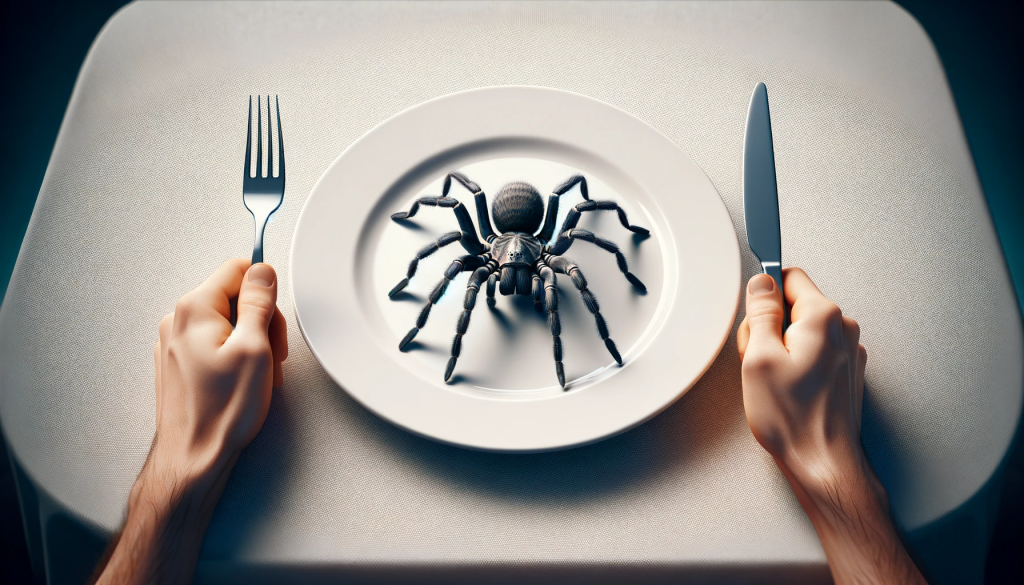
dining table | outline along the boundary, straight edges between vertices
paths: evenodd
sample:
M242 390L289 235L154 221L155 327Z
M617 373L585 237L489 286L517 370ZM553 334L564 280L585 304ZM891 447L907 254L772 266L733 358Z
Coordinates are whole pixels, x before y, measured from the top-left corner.
M333 161L362 135L396 114L432 98L479 87L528 84L576 92L618 107L663 133L704 170L729 211L741 247L742 283L761 270L746 244L742 207L743 134L750 93L759 81L769 87L784 265L801 267L859 326L867 352L862 441L869 460L888 493L892 515L913 556L933 583L982 583L1003 464L1020 419L1024 382L1021 317L1007 268L941 61L928 35L911 15L891 1L195 1L132 1L105 23L81 67L0 312L0 421L13 463L33 569L52 583L83 582L124 519L128 494L151 446L155 425L153 350L160 318L227 258L250 256L254 226L241 198L246 107L251 94L278 95L288 166L284 202L265 228L264 259L278 270L280 309L287 319L290 352L263 427L237 461L205 536L194 580L198 583L354 582L497 583L830 582L829 566L814 529L782 473L752 436L745 419L735 332L744 315L742 301L730 337L709 370L680 400L643 425L593 445L546 453L488 453L444 444L399 429L362 407L328 376L305 344L295 319L289 261L294 228L307 196Z

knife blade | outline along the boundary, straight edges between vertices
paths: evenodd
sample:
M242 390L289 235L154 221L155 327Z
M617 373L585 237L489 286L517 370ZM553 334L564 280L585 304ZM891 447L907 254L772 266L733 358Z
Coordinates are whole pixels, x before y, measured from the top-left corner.
M781 293L783 289L781 266L781 232L773 146L767 90L764 82L759 82L752 93L746 123L743 157L743 194L744 216L748 245L761 263L762 271L774 279ZM784 320L783 331L788 325L788 314Z

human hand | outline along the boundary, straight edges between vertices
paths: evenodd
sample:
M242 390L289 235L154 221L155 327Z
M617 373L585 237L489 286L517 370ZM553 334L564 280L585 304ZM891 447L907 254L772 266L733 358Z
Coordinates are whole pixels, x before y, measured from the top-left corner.
M788 268L783 273L786 300L792 305L791 316L792 323L782 336L783 308L781 295L773 279L765 274L754 276L748 284L746 315L737 332L737 343L741 358L744 406L750 428L755 438L776 460L784 470L802 479L840 469L851 472L865 463L859 440L866 351L859 343L860 329L856 321L842 314L838 306L825 297L801 268Z
M286 321L276 306L277 290L276 272L267 264L257 264L250 268L247 260L228 260L203 284L180 299L173 312L165 316L159 326L160 339L154 349L156 377L156 436L153 450L180 463L217 465L233 458L251 441L263 424L269 407L272 387L282 384L282 364L288 352ZM230 321L232 300L237 298L237 318L235 328Z
M274 269L263 263L251 267L248 260L228 260L200 286L180 299L174 311L160 321L159 340L154 349L156 405L156 431L150 454L129 496L128 513L122 532L112 542L105 559L99 564L96 581L105 584L150 583L190 583L206 527L241 450L257 434L267 415L273 387L282 384L281 362L287 358L286 322L276 306L277 281ZM237 325L231 327L231 305L237 299Z
M784 304L778 287L770 275L756 275L748 282L745 317L737 332L737 343L742 362L743 401L748 423L756 440L772 455L816 528L836 583L925 583L903 546L889 515L887 495L870 466L860 443L861 413L867 352L859 342L860 326L820 292L805 272L796 267L783 270L785 298L791 306L791 324L782 335Z

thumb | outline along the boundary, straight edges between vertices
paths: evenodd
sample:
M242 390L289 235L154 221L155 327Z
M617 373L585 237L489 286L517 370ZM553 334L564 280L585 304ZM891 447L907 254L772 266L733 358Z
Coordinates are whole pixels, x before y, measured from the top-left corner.
M745 321L749 330L749 338L746 344L747 352L751 349L760 350L772 350L784 347L782 337L782 327L784 315L783 303L779 288L772 277L766 274L761 274L753 276L748 283L746 299L746 314Z
M275 312L277 293L277 284L276 273L270 265L262 263L258 263L250 267L243 279L238 298L236 329L247 334L257 333L267 337L269 326Z

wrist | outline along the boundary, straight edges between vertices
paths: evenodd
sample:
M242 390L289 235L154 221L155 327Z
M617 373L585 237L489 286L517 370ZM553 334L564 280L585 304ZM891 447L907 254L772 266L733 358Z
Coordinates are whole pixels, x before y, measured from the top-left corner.
M845 529L849 524L850 518L856 516L889 519L889 506L887 494L860 448L845 449L831 449L814 455L791 459L779 464L794 490L801 504L819 532Z
M793 487L806 491L813 495L818 495L826 491L834 484L841 483L845 485L870 486L875 491L875 484L881 488L862 449L857 445L848 445L845 441L839 444L814 445L797 448L791 448L775 458L776 462L783 471Z
M157 440L129 495L127 519L97 583L190 583L205 531L234 462L234 457L201 457L194 459L177 456L168 443Z
M821 540L835 583L926 583L904 548L890 514L887 494L861 450L851 453L833 452L824 456L800 460L798 465L779 461L779 465L789 481Z
M236 458L221 450L209 450L197 452L185 452L169 442L163 442L158 438L154 443L152 450L129 495L128 508L129 518L141 512L151 515L154 522L172 522L191 527L205 528Z

